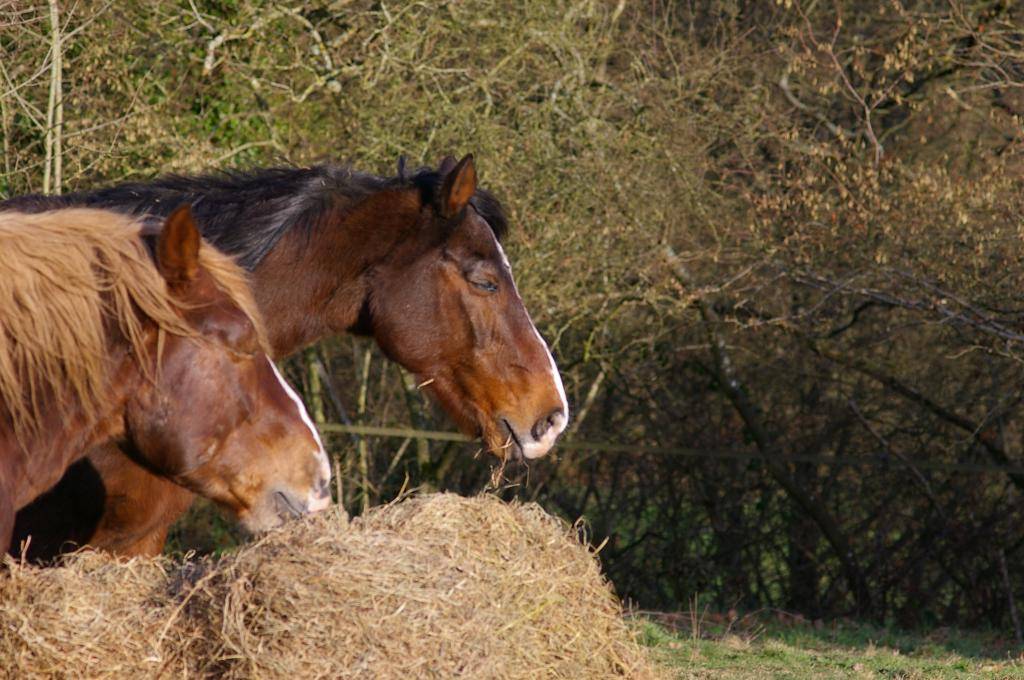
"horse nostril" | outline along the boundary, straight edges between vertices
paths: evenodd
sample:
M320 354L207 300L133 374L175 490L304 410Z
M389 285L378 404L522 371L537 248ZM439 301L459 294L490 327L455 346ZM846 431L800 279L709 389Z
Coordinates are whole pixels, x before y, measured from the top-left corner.
M563 413L561 408L557 408L536 422L531 429L531 434L535 440L539 441L548 431L563 419Z

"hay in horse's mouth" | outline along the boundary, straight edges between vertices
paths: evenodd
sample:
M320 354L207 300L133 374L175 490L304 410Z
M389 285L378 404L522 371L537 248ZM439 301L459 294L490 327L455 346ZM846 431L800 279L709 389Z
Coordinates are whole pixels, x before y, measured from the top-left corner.
M503 418L501 420L511 438L511 443L515 443L515 447L512 451L511 456L512 461L521 463L525 461L525 449L507 419ZM512 446L507 440L503 450L507 451Z

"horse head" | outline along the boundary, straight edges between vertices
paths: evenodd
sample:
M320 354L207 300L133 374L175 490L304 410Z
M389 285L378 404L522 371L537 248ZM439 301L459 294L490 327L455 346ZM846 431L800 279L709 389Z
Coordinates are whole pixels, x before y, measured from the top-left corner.
M494 201L477 190L477 175L471 155L457 162L448 157L436 172L418 175L434 180L420 183L418 192L406 193L406 200L412 200L416 224L370 272L367 313L372 334L386 354L414 372L464 432L483 437L490 450L501 458L531 459L546 455L568 422L568 407L560 375L549 350L533 323L514 282L511 267L493 228L481 213L483 201Z
M230 510L249 530L263 530L279 524L284 518L325 509L330 504L330 467L322 443L302 403L268 357L243 274L231 262L203 243L187 205L170 214L156 241L156 264L184 320L195 333L194 337L165 333L157 344L158 361L150 379L130 397L125 415L127 451L144 465Z

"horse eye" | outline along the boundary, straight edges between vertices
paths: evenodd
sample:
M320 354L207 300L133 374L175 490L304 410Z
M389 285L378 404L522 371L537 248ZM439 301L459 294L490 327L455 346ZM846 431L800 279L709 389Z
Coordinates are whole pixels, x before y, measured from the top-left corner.
M490 281L484 280L472 280L471 284L480 289L489 293L494 293L498 291L498 287L496 283Z

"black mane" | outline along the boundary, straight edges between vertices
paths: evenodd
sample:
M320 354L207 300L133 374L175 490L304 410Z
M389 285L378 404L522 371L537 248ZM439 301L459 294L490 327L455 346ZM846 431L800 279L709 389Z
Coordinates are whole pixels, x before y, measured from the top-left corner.
M221 251L233 255L248 270L254 269L287 231L296 226L309 230L319 223L319 217L332 207L350 208L372 194L388 189L419 188L424 202L434 202L444 175L430 168L421 168L410 174L403 171L398 177L385 178L357 171L348 166L324 164L305 168L279 167L237 171L233 170L195 176L167 175L148 182L133 182L100 189L56 196L26 195L0 202L0 210L42 211L72 206L104 208L159 220L183 203L191 203L193 213L205 238ZM488 223L500 241L507 233L507 219L500 203L490 192L479 190L469 202Z

